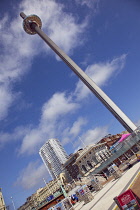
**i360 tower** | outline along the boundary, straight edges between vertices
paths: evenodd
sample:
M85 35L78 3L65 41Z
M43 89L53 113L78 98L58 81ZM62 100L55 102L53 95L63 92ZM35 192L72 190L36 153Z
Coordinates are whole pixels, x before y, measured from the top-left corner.
M63 169L62 164L63 164L67 161L68 157L67 153L66 152L62 146L59 140L57 139L51 138L53 139L50 139L40 148L39 153L42 159L50 174L53 179L57 178L57 176L61 173Z
M21 11L20 16L24 19L23 23L23 27L24 29L27 33L32 35L37 33L46 43L58 56L62 59L81 80L95 95L106 107L124 127L127 131L131 133L137 129L136 125L130 120L114 102L97 86L91 78L86 75L84 71L62 50L41 30L42 23L40 18L38 16L34 15L27 16L22 12Z

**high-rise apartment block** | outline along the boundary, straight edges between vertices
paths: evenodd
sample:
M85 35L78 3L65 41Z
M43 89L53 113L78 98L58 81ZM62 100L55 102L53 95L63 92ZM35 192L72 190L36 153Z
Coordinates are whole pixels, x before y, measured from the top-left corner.
M57 139L51 138L53 139L50 139L40 148L39 153L42 159L50 174L53 179L57 178L57 177L63 170L63 164L67 161L68 157L67 153L66 152L62 146L59 140Z

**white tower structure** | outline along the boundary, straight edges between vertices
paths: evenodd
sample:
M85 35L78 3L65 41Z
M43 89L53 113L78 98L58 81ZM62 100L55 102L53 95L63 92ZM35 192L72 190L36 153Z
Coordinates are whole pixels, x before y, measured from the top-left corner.
M24 19L23 22L23 27L26 33L31 34L31 35L38 34L54 52L60 57L83 82L95 95L106 107L124 127L127 131L131 133L135 130L137 129L136 125L130 120L114 102L97 86L91 78L86 75L84 71L63 51L41 30L42 24L41 20L38 16L34 15L27 16L22 12L21 11L20 16Z
M39 153L42 159L50 174L53 179L58 177L57 176L62 172L63 169L62 164L63 164L67 161L68 157L68 156L66 152L62 146L59 140L57 139L51 138L53 139L50 139L40 148Z

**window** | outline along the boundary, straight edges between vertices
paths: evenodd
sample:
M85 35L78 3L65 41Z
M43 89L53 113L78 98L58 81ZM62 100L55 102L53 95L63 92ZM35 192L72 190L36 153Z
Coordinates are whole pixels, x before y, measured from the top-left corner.
M91 165L90 161L87 161L87 165L91 168L93 168L92 163Z
M82 164L82 170L83 168L84 172L87 172L87 170L85 166L83 165Z

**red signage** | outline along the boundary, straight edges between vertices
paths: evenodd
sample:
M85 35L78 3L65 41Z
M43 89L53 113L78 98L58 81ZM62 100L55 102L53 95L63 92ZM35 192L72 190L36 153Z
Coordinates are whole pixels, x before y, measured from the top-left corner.
M132 191L132 189L131 191L130 189L126 191L117 197L118 201L120 204L123 210L131 210L131 209L135 210L139 210L140 208L140 206L137 201Z

